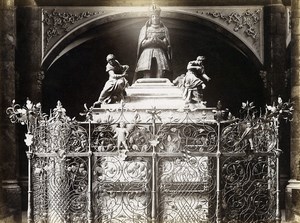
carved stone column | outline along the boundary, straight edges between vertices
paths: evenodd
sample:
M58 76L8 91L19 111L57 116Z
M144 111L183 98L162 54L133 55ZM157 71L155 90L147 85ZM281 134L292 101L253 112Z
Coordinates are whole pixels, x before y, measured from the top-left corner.
M32 102L41 102L42 82L43 76L40 71L41 55L41 17L40 10L35 4L34 0L15 0L16 10L16 22L17 30L16 34L17 38L16 61L16 69L19 76L18 94L19 98L18 101L25 101L28 96ZM20 177L22 184L20 184L22 191L22 208L24 212L27 208L27 189L28 177L27 169L28 162L25 151L28 149L21 139L19 143L20 148L19 152L20 172ZM24 139L24 132L19 132L19 138Z
M0 204L1 208L0 218L0 222L21 222L21 209L20 196L21 198L20 188L17 183L18 171L18 151L16 137L16 129L14 124L11 124L4 110L11 104L11 100L16 97L15 52L16 41L15 16L14 0L6 0L0 2L0 79L0 126L0 177L1 188L0 190Z
M16 12L17 40L16 61L16 68L18 73L20 77L20 100L24 101L28 96L32 102L41 102L41 88L43 76L42 72L40 71L40 67L42 55L41 44L42 37L41 36L41 15L40 10L37 6L33 5L28 5L24 6L18 6Z
M285 40L286 42L286 23L287 19L286 10L285 6L279 1L273 1L272 4L266 5L264 10L265 14L265 57L265 68L267 72L268 86L268 93L267 97L270 99L269 103L277 99L279 95L285 99L286 101L287 93L284 83L285 79L285 62L284 58L286 53Z
M265 19L264 29L265 35L265 48L264 52L266 77L267 79L266 88L266 100L268 104L272 104L280 96L286 101L288 100L289 96L288 90L285 85L285 74L286 68L285 59L284 59L287 52L286 49L286 35L287 17L286 8L280 0L275 1L270 1L270 3L264 7ZM286 166L289 159L289 138L285 137L285 133L289 131L289 126L284 123L280 126L279 132L280 136L280 147L283 151L280 157L280 166ZM284 208L284 191L289 179L289 168L280 168L280 189L282 193L280 195L280 204L281 208Z
M300 222L300 161L300 1L296 0L292 0L291 9L292 22L291 51L292 52L291 59L291 98L294 103L294 107L293 120L291 123L291 154L290 152L291 162L290 168L291 174L289 184L286 189L286 200L287 198L286 206L287 204L286 210L287 220L294 222Z

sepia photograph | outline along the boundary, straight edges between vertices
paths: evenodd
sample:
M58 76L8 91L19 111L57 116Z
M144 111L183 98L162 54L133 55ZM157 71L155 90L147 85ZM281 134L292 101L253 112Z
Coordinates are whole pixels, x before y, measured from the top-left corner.
M0 222L7 223L95 223L102 222L123 223L133 222L158 223L285 223L300 223L300 0L45 0L1 0L0 6Z

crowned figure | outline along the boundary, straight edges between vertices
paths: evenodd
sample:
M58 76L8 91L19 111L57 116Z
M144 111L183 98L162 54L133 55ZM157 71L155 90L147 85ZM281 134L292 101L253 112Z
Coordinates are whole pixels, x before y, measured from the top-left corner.
M137 64L135 72L134 81L139 78L169 78L171 70L171 49L169 33L168 29L163 23L160 18L161 10L159 6L153 3L150 8L151 14L150 18L142 28L140 32L138 41L137 58Z

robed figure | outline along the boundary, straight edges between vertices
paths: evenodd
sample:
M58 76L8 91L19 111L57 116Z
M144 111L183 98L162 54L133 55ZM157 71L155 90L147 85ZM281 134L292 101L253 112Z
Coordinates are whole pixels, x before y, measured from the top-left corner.
M119 102L125 98L126 94L125 88L128 86L128 81L125 79L126 73L129 67L128 65L121 65L118 60L117 61L115 57L113 54L109 54L106 59L107 59L106 72L108 72L109 76L108 80L105 84L103 89L100 94L99 99L95 102L93 106L100 104L103 104Z
M137 57L138 59L133 82L139 78L161 78L165 77L169 78L171 70L171 48L170 41L169 32L166 26L162 23L160 19L160 14L161 10L158 5L153 4L150 9L151 11L151 17L142 28L140 32L138 42Z

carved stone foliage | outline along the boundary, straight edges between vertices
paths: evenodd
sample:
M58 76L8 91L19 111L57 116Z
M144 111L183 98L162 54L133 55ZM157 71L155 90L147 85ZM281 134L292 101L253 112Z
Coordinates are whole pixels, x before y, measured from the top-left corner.
M235 12L235 11L228 14L224 14L221 12L209 12L206 14L214 18L218 18L222 20L228 24L234 24L233 31L237 32L243 29L245 34L250 37L255 41L257 41L259 35L259 31L257 26L256 25L260 20L260 11L259 9L252 11L249 9L245 10L247 11L241 12Z
M206 12L206 15L210 18L219 23L227 29L232 30L235 35L242 39L242 41L246 43L249 47L253 49L254 52L259 58L262 62L263 42L263 34L261 31L263 21L262 14L262 9L258 8L252 9L247 9L217 10Z
M168 14L175 18L178 16L177 13L182 14L187 14L208 20L224 28L239 38L251 49L261 62L263 61L263 34L262 30L263 22L263 12L262 7L231 7L226 6L222 7L212 7L208 8L204 7L165 7L162 12L175 12L177 14ZM44 52L44 56L57 41L77 27L95 18L103 19L103 23L110 21L116 18L125 18L144 17L148 15L148 7L92 7L87 7L83 9L71 9L67 7L60 7L59 9L51 8L42 9L43 18ZM109 18L106 16L111 16L114 18Z
M44 25L44 50L47 51L51 41L56 41L59 37L64 35L68 33L72 28L76 27L76 25L80 24L85 21L89 18L94 16L100 13L100 12L85 11L74 13L76 12L63 11L55 9L49 9L51 10L43 9L42 12L43 16L43 20L42 21Z
M189 9L185 10L191 13L191 12L198 15L198 16L211 21L226 29L237 37L249 47L260 61L263 62L263 33L262 29L263 25L263 11L262 7L211 7L209 8Z
M45 78L44 71L40 70L42 71L37 72L36 74L37 84L37 88L40 90L42 90L42 86L44 78Z

